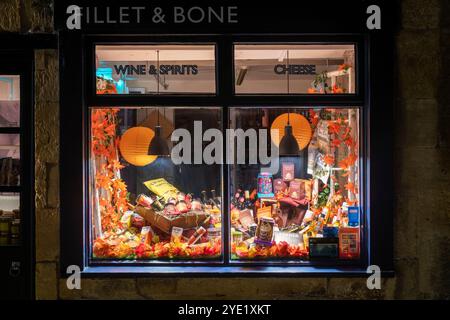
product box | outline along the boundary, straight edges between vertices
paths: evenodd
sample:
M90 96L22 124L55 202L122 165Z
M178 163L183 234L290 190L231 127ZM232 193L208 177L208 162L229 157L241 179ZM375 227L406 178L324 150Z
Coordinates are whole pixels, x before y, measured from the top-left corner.
M339 229L339 259L359 259L360 255L360 231L359 227L343 227Z
M337 259L339 255L339 238L329 238L309 237L309 255L311 259Z

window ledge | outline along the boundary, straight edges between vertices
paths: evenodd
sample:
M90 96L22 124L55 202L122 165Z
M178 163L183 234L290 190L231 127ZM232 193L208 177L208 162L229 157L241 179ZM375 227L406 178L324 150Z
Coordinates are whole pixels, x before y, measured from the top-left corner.
M269 266L265 267L225 266L216 267L214 266L119 266L94 266L85 268L82 273L82 277L86 278L109 277L178 277L182 278L191 277L277 277L281 278L292 277L367 277L367 273L365 268L355 267L343 267L333 268L327 267L295 266ZM394 271L392 270L382 271L382 277L394 277Z

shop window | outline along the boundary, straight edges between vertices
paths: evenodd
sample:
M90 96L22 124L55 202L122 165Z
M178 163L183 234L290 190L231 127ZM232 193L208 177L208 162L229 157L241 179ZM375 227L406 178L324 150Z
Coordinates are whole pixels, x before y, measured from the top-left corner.
M97 94L172 94L176 93L211 94L216 93L215 72L215 45L98 45L95 50L96 68L96 88Z
M190 158L182 163L175 164L169 150L173 148L170 137L175 134L175 128L189 140L179 140L187 145L186 153L196 148L198 135L212 129L221 132L222 128L222 113L220 108L140 107L142 108L91 108L90 198L91 218L92 258L96 260L112 259L145 260L218 260L222 255L222 164L207 165L197 164L196 155L192 152Z
M161 267L227 267L257 266L303 266L358 267L367 265L369 250L366 167L365 146L367 111L356 84L361 77L356 71L355 44L246 44L227 41L211 44L95 45L95 39L90 47L96 51L97 96L87 96L87 123L86 127L88 168L86 172L87 196L83 205L87 214L87 247L81 244L88 266L138 265L157 269ZM216 45L221 53L234 51L234 61L216 61ZM187 74L180 74L179 65L198 66ZM220 64L217 78L215 67Z
M20 186L20 134L0 134L0 185L5 186Z
M240 44L235 46L235 93L241 94L355 94L355 50L354 45L292 45ZM286 86L286 80L289 75L289 84Z
M268 107L266 108L231 108L230 113L230 126L234 129L243 129L246 133L254 129L255 135L248 134L246 151L252 150L251 145L256 145L260 148L270 144L266 141L262 141L257 132L263 130L271 130L270 143L277 153L270 167L262 164L258 161L248 161L242 164L236 163L230 167L230 211L231 227L230 231L232 260L312 260L316 259L341 260L358 260L360 256L360 228L361 214L359 210L360 200L359 131L359 110L355 108L340 108L292 107L286 108Z
M20 246L21 239L20 193L18 192L20 187L20 127L20 75L0 75L0 186L1 190L0 195L0 246Z
M16 193L8 193L2 192L0 195L0 246L16 246L20 244L20 233L21 229L20 222L20 194Z
M20 93L19 76L15 75L0 75L0 127L18 127L20 124L20 115L19 111L20 107Z

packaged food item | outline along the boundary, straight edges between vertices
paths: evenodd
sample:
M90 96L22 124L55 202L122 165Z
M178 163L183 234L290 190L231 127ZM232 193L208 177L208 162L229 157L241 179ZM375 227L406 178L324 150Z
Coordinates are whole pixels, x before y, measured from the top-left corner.
M183 213L190 211L189 210L185 201L183 200L179 201L176 205L176 209L180 212Z
M359 259L360 255L360 231L359 227L341 227L339 230L339 259Z
M180 243L181 241L182 234L183 232L183 228L175 227L176 226L172 227L171 236L171 242L174 243Z
M177 200L178 202L182 201L185 201L186 199L186 194L182 192L178 192L177 195Z
M314 258L321 259L319 258L326 259L337 259L339 250L338 249L339 243L338 238L333 238L313 237L309 237L309 255L311 259L316 259Z
M309 238L313 236L312 231L307 231L303 233L303 238L304 246L307 251L309 251ZM306 230L310 230L310 228L309 228ZM300 233L302 233L301 231Z
M355 227L359 225L359 207L348 207L348 226L353 227Z
M122 216L120 220L121 224L123 228L129 228L131 225L131 216L135 213L132 211L126 211Z
M263 245L271 245L273 236L274 228L274 220L271 218L263 217L259 219L259 221L258 226L256 232L255 239L255 243Z
M279 193L279 192L283 193L287 189L287 185L286 184L283 180L284 179L275 179L273 183L274 185L274 189L275 193Z
M166 202L171 198L176 198L179 191L178 189L168 182L163 178L159 178L157 179L149 180L145 182L144 183L145 186L152 192L158 196L162 197Z
M153 241L154 233L151 227L150 226L146 226L141 229L141 241L146 244L151 245L152 239Z
M143 217L136 213L133 213L130 218L130 226L135 228L140 229L145 225L145 220Z
M282 177L284 181L290 181L294 179L295 172L295 168L294 163L288 162L284 163L282 163Z
M221 229L216 227L211 227L207 229L208 238L212 244L215 243L216 240L221 238Z
M271 174L267 172L261 172L258 176L258 197L261 198L269 198L274 197L273 188L273 179L272 174Z
M307 174L312 175L314 174L315 165L315 161L316 155L318 151L317 140L317 134L315 133L308 147L308 151L307 170Z
M142 206L147 208L151 208L154 201L150 197L143 194L139 194L136 200L136 203Z
M301 182L297 180L293 180L295 181L291 181L289 185L289 196L294 199L300 200L301 198Z
M202 210L202 204L198 199L191 201L191 210L195 211L199 211Z
M243 210L242 209L239 213L239 220L241 224L244 228L248 229L249 226L254 223L253 213L251 210L247 209Z
M269 218L273 217L272 216L272 207L270 206L265 206L267 207L258 208L257 211L257 219L259 222L259 220L264 217Z
M165 205L164 210L164 214L169 215L178 215L180 213L177 209L175 205L171 203L169 203Z
M296 246L303 242L302 241L299 232L276 231L274 231L274 240L276 243L285 242L289 244L290 245L294 245Z
M233 208L230 213L231 217L231 220L233 224L237 223L239 220L240 215L240 211L236 208Z
M166 204L170 204L175 205L177 204L177 199L174 197L169 197L167 200Z
M253 224L249 225L248 230L249 235L252 237L254 237L256 235L257 225L256 223L251 223Z
M188 245L192 245L196 243L206 232L206 229L202 227L199 227L191 236L188 241Z
M232 230L231 234L232 236L232 241L235 245L239 245L243 240L243 233L239 231L235 230Z
M295 179L299 181L300 181L303 186L302 189L304 193L303 199L304 198L309 201L313 200L312 199L312 180L302 179Z
M339 228L332 226L324 226L323 229L323 237L326 238L338 238Z

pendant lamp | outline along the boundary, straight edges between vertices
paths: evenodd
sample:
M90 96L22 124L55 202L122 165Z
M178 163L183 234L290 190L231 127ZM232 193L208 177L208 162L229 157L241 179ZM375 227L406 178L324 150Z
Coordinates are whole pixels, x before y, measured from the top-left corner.
M157 109L157 124L155 127L155 135L151 141L148 150L148 154L150 155L164 157L170 156L169 146L168 148L167 142L162 136L162 127L160 126L159 115L159 109ZM159 50L157 50L157 94L159 94Z
M292 132L292 126L290 125L289 118L289 112L288 114L288 122L284 129L284 135L280 142L279 147L279 155L282 156L298 156L300 151L298 143Z
M287 124L284 129L284 135L280 142L279 147L279 156L298 156L300 151L298 143L292 132L292 127L290 124L289 111L288 113L288 120ZM287 89L288 95L290 90L289 65L289 49L287 52L287 63L288 67L287 76Z

